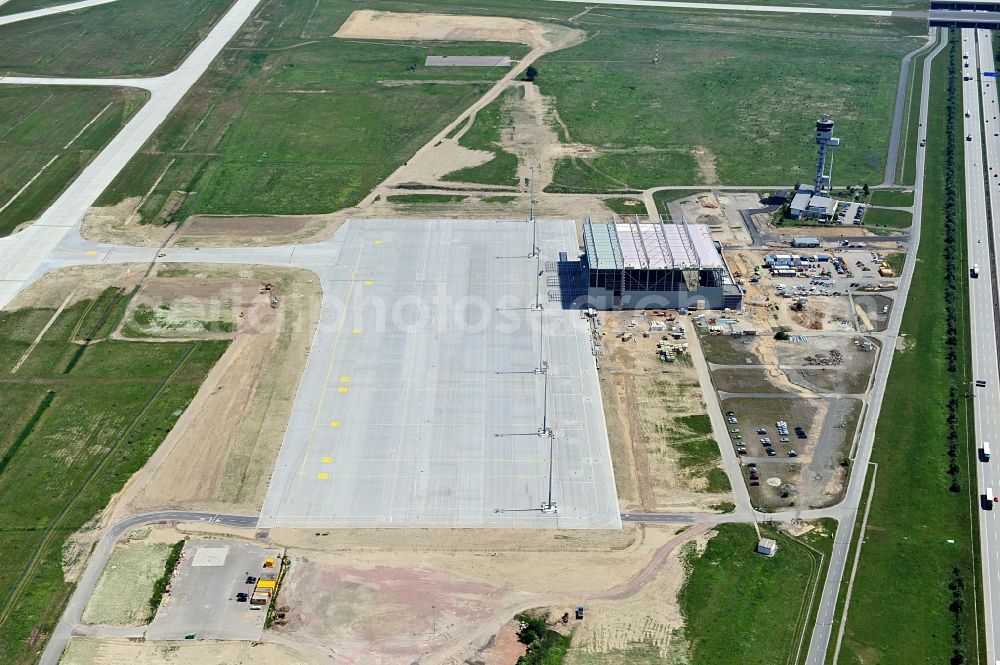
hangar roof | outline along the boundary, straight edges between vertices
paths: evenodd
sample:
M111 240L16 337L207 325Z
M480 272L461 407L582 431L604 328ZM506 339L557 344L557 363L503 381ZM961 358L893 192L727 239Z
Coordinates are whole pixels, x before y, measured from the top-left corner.
M584 244L590 267L597 269L672 269L698 268L702 269L723 268L723 262L711 238L707 225L697 224L632 223L596 224L587 222L584 226Z

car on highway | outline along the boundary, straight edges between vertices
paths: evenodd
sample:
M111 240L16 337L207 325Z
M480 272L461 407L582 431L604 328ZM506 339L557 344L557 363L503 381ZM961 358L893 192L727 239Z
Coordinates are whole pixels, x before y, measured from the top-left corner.
M986 385L986 381L984 380L976 380L975 383L976 387L985 387Z

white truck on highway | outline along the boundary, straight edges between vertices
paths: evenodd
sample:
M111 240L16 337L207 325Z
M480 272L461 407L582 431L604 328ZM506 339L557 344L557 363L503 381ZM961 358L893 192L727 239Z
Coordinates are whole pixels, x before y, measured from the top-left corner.
M974 264L970 270L971 277L974 278L978 278L979 276L979 268L978 264Z
M987 462L990 461L991 453L990 444L988 441L984 441L981 448L981 457L983 462Z

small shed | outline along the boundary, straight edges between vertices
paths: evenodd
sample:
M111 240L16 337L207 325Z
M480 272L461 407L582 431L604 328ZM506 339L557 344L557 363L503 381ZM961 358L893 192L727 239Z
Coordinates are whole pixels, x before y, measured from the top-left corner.
M765 538L761 538L758 543L756 549L757 553L770 557L774 556L778 548L776 541L773 539Z

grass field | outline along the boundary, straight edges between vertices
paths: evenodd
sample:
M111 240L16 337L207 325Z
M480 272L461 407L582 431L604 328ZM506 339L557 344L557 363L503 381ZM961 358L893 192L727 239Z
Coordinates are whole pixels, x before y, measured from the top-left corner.
M0 236L9 235L16 226L37 217L121 128L146 100L147 93L133 89L93 88L50 88L34 86L6 86L0 86L0 182Z
M144 222L181 220L194 213L229 214L246 213L287 214L327 212L353 205L489 87L486 78L498 78L502 73L496 69L422 67L426 55L468 52L523 54L523 46L508 44L376 43L335 39L331 37L352 8L338 5L315 9L312 4L281 0L262 6L168 120L102 196L102 203L116 203L127 197L144 195L162 174L163 178L140 210ZM422 84L401 86L395 83L442 79L467 80L467 85ZM310 39L302 43L308 27Z
M0 571L0 646L5 664L33 663L73 589L62 577L62 549L65 539L98 513L131 475L143 465L193 397L205 375L226 348L226 342L203 342L146 344L102 339L121 312L127 296L110 290L94 301L83 301L65 309L14 375L10 372L55 310L31 309L0 313L0 362L5 377L4 400L0 401L0 448L4 461L0 471L0 557L9 564ZM70 341L82 338L103 340L85 347Z
M912 225L912 216L908 211L898 210L873 208L869 208L865 213L864 220L864 226L874 228L874 227L907 228Z
M872 510L864 540L839 662L843 664L880 663L948 662L952 656L954 621L949 609L953 565L965 572L965 597L970 600L979 596L974 503L976 484L973 474L975 447L970 421L972 405L961 400L958 424L962 492L949 492L946 408L950 386L969 383L968 301L966 288L959 286L959 371L949 374L944 356L946 323L943 312L943 226L946 81L948 50L936 59L928 131L924 209L920 247L901 329L909 348L895 355L878 426L872 459L878 466ZM963 634L967 653L975 659L975 603L969 602L963 614ZM965 271L965 225L958 223L959 276ZM965 219L960 195L958 220ZM963 192L959 157L958 189Z
M641 199L629 197L624 197L620 198L609 198L603 199L603 203L615 213L621 215L646 215L646 209Z
M603 155L590 159L566 159L557 164L553 188L597 191L705 182L713 174L723 184L787 184L810 177L814 157L813 124L822 112L834 116L842 143L836 158L839 182L881 182L900 58L918 44L911 36L925 30L918 22L830 21L800 17L776 21L752 15L727 17L724 28L711 17L602 8L575 21L595 36L573 49L545 56L538 62L540 89L553 97L572 140L596 146ZM823 23L824 40L801 38ZM656 65L650 63L659 41L662 57ZM699 164L692 150L704 150Z
M507 108L512 96L523 94L520 88L513 90L507 90L496 100L478 112L473 124L459 140L459 145L471 149L480 150L493 153L494 157L487 163L446 174L443 179L452 181L515 186L520 183L517 174L518 160L516 156L500 147L501 131L512 127L513 121Z
M0 27L0 74L91 76L146 76L167 73L175 68L205 35L231 4L230 0L130 0L89 8L76 12L22 22Z
M870 196L868 203L875 205L901 207L908 207L913 205L914 193L911 191L881 190L872 190Z
M765 526L763 535L777 540L780 550L772 559L753 552L758 540L752 525L722 524L699 558L689 546L687 553L688 578L678 597L685 620L685 637L689 644L689 662L693 665L729 665L739 663L793 664L804 631L808 626L814 594L821 585L817 583L825 572L832 545L833 520L823 520L821 531L813 531L796 539Z

